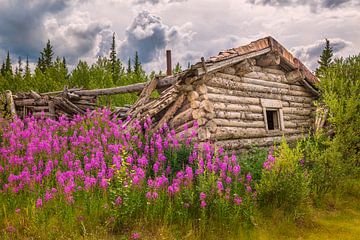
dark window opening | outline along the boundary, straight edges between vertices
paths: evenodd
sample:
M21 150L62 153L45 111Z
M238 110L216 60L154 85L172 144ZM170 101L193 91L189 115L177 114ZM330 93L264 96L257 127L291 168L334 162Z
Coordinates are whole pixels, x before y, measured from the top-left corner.
M280 129L279 122L278 111L276 110L266 110L267 123L268 129L269 130L278 130Z

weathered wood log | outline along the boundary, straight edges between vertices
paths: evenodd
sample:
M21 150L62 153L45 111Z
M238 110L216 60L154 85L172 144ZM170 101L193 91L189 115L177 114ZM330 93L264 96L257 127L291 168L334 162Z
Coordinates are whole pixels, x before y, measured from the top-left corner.
M187 98L189 102L191 102L199 99L199 93L195 91L192 91L188 93Z
M193 109L192 111L192 115L193 119L199 119L205 117L205 111L201 109Z
M234 75L236 73L236 69L233 67L232 66L224 68L221 72L228 74L230 74Z
M309 114L313 111L311 109L297 108L288 107L284 107L283 109L283 113L286 114L299 115L306 116L311 115Z
M215 110L216 118L231 119L235 119L252 120L256 120L260 121L264 119L264 117L262 113L251 113L241 112L225 111Z
M297 128L306 127L308 128L313 127L314 123L315 122L311 119L308 120L298 121L293 122L295 121L286 121L284 122L285 126L285 128Z
M238 64L235 65L235 75L242 76L250 72L254 71L254 65L256 64L256 60L253 58L249 59L246 59Z
M274 136L281 136L284 134L296 134L303 133L303 129L286 129L282 131L267 131L263 128L250 128L228 127L218 127L217 131L215 133L211 134L211 139L215 140L236 139L256 138Z
M215 121L214 120L210 120L205 124L205 128L207 128L210 132L211 133L215 132L217 129L217 125Z
M5 93L6 102L9 107L10 112L12 116L16 116L17 115L15 106L12 93L10 90L6 90Z
M15 105L18 106L32 106L30 105L36 106L43 105L47 105L47 103L48 101L42 98L42 99L37 100L33 99L23 99L14 101Z
M200 107L200 103L202 102L198 101L192 101L191 103L190 101L190 106L192 109L196 109Z
M205 84L201 84L196 87L196 92L200 95L206 94L207 92L207 88Z
M198 139L201 141L205 141L210 139L211 135L211 133L209 129L207 128L202 128L198 129Z
M224 126L231 127L250 128L265 128L265 124L264 121L258 121L248 120L250 121L236 119L236 120L231 119L215 118L213 120L219 127Z
M300 115L288 114L284 114L284 120L287 121L291 121L306 120L312 118L308 115Z
M211 101L207 100L203 100L202 102L201 100L200 107L200 108L205 110L206 112L210 112L210 113L214 111L214 107Z
M261 106L257 105L238 104L225 103L219 102L214 102L213 105L214 105L214 109L218 110L235 111L248 112L257 113L261 113L263 112L263 108Z
M288 82L285 76L286 75L281 75L265 73L261 71L252 71L254 72L250 72L244 75L244 77L256 79L269 81L282 83L286 83Z
M192 116L192 113L193 109L189 108L191 109L188 109L183 112L181 112L174 117L170 122L170 126L174 128L175 128L187 122L194 120Z
M124 93L139 92L143 90L147 84L148 83L138 83L129 85L125 86L121 86L112 88L99 89L89 90L79 90L73 91L75 94L89 96L108 95L119 94ZM167 77L159 80L156 87L159 88L170 86L177 81L177 77Z
M304 75L300 72L301 71L297 69L295 70L294 70L286 74L286 79L287 79L289 83L294 83L300 81L302 79L304 79Z
M210 101L211 100L213 102L220 102L238 104L251 104L255 105L260 104L260 102L259 98L245 97L241 97L234 95L227 95L228 91L223 91L223 94L213 93L208 93L207 95Z
M278 144L282 141L282 136L274 136L270 137L253 138L245 139L238 139L224 140L220 140L215 142L215 145L219 147L223 147L225 149L242 149L253 145L261 147L269 146L273 146L274 144ZM286 135L286 140L289 142L296 140L301 139L307 136L306 132L305 134L292 134Z
M167 111L165 114L153 129L154 132L161 128L164 124L168 122L170 119L175 113L179 108L183 102L185 98L185 95L181 95Z
M227 89L250 92L258 92L272 94L284 95L297 96L302 96L311 97L312 95L306 91L302 91L292 90L288 88L287 89L281 88L262 86L258 86L260 85L250 83L240 82L233 81L229 79L215 77L215 78L211 79L207 84L210 86L217 87L221 87Z
M183 92L187 92L194 91L194 86L192 85L177 85L176 88L178 91Z
M35 99L36 100L41 99L41 96L39 94L32 90L30 90L30 93L29 93L31 97Z
M197 72L194 73L198 76L202 75L206 73L211 73L217 71L230 65L238 63L246 59L247 59L262 55L271 51L271 49L270 47L258 51L245 54L231 58L227 59L214 63L207 67L207 72L204 71L204 69L200 68L193 69Z
M54 114L52 114L48 112L34 112L33 111L32 116L37 117L52 118L56 118L56 115Z
M256 63L257 65L262 67L278 65L280 64L281 58L280 60L280 55L277 53L269 52L271 53L268 53L259 57L256 61Z
M260 98L264 98L281 100L285 101L301 103L311 103L313 100L313 98L307 97L292 96L286 95L276 94L272 94L253 92L249 92L233 90L225 89L218 87L214 87L208 86L208 92L207 96L209 96L209 99L214 101L212 102L223 102L227 103L229 102L224 99L220 97L216 97L216 99L213 99L213 95L212 97L211 94L220 94L218 95L224 94L228 95L233 96L244 99L244 97L249 98L257 99ZM243 102L243 104L252 104L248 102L247 102ZM241 105L241 102L234 100L237 102L231 102L234 103L240 103ZM259 103L255 103L255 105L257 104Z
M32 110L36 112L40 112L44 111L45 112L49 112L49 106L35 106L31 108Z

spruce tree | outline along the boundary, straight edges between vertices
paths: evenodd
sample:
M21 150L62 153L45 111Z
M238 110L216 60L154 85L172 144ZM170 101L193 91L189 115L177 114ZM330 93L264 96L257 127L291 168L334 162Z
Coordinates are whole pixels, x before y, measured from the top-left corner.
M137 50L135 53L134 62L134 72L136 75L140 75L142 69L141 68L141 64L139 58Z
M0 70L0 74L3 76L5 76L5 62L3 62Z
M67 64L65 57L63 57L62 62L63 67L66 74L66 79L70 78L69 77L68 71Z
M31 76L31 74L29 64L28 55L26 59L25 70L24 79L29 80Z
M113 33L112 40L112 42L110 52L110 59L111 69L112 79L114 84L117 85L118 81L120 78L121 73L122 69L120 60L117 58L116 47L115 37L115 33Z
M53 48L51 44L50 40L48 40L46 46L40 54L41 54L41 56L38 60L38 68L44 73L46 69L52 66L53 64L53 63L52 59L54 54L53 52Z
M318 62L319 66L316 70L316 75L318 78L323 76L323 75L326 70L331 64L332 63L333 51L332 47L330 45L330 41L327 39L325 39L326 43L319 60Z
M19 55L18 64L18 72L21 76L22 75L23 69L22 64L22 60L20 56Z
M11 60L10 57L9 52L8 50L7 55L5 62L5 75L8 75L12 76L13 75L12 68Z
M127 74L131 74L132 72L131 60L129 57L128 61L127 70Z

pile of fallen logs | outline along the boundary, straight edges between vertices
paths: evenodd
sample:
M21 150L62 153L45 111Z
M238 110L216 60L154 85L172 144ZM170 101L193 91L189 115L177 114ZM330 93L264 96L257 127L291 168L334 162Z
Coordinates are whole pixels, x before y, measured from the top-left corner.
M111 88L86 90L77 88L68 89L66 86L63 91L50 92L44 93L38 93L34 91L23 93L19 93L13 94L10 90L5 91L5 103L2 111L0 107L0 113L6 111L1 115L6 115L9 113L13 116L17 116L22 118L30 114L35 117L40 116L55 118L64 115L70 118L77 114L84 114L88 109L93 110L100 106L97 105L97 97L103 95L110 95L126 93L140 92L140 99L146 96L144 99L148 100L152 91L156 89L160 92L173 84L177 79L176 77L171 76L161 78L157 77L148 82L132 84L130 85ZM116 107L115 108L112 114L123 119L129 115L134 116L134 107L128 106ZM140 102L135 106L136 110L139 106L144 104L144 102Z
M42 115L46 117L55 118L64 115L68 117L71 117L77 114L84 114L88 108L89 109L92 110L96 108L96 96L84 96L73 93L80 89L66 89L65 87L64 91L43 93L40 94L34 91L23 93L18 93L14 95L9 90L5 92L6 102L10 111L13 116L16 115L22 118L30 114L36 117Z

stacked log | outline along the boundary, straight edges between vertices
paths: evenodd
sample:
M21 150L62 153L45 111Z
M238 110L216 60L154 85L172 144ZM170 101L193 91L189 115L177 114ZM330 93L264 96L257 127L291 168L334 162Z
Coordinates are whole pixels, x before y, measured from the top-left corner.
M78 95L74 93L75 89L65 89L64 91L58 92L44 93L40 94L34 91L23 93L18 93L13 95L7 91L6 95L8 99L7 101L11 106L11 101L13 102L13 106L12 115L16 115L22 118L30 114L36 117L42 116L52 118L57 118L60 116L64 115L70 118L75 115L80 114L85 114L88 109L93 110L97 107L96 100L96 96L92 96Z

